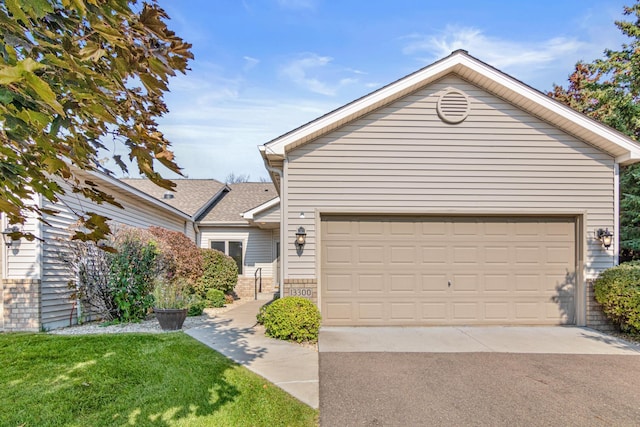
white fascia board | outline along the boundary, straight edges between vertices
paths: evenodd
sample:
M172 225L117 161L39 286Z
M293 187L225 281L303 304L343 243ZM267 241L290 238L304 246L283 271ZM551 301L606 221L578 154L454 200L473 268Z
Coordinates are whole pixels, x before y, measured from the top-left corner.
M243 218L249 220L253 220L255 214L259 213L272 207L280 203L280 196L270 200L250 210L240 214Z
M91 175L112 185L122 190L146 201L158 207L182 218L187 220L192 221L191 216L153 197L119 180L118 179L102 173L93 171L85 171Z
M589 132L614 144L629 153L629 157L624 161L631 164L640 159L635 153L640 152L640 145L628 137L565 105L461 51L457 51L449 56L429 66L359 99L291 132L264 144L261 150L264 158L271 155L284 156L288 150L293 148L312 135L319 135L329 130L337 123L346 122L363 112L368 112L371 107L386 104L405 94L406 90L423 86L440 77L463 67L487 79L500 85L519 96L532 102L552 113L564 118ZM589 142L606 152L608 151L594 140ZM555 124L558 128L562 129L562 126ZM526 111L526 106L520 106Z
M288 146L297 141L322 130L335 123L346 119L377 104L389 102L396 95L416 85L423 85L435 77L447 73L458 64L461 53L456 53L417 72L409 75L396 82L382 88L326 115L300 128L273 140L265 144L268 150L275 154L284 155Z

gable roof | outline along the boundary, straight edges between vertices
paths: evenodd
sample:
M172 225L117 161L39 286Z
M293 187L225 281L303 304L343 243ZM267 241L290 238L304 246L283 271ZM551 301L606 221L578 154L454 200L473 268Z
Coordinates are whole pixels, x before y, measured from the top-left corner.
M273 171L273 167L279 168L288 152L367 114L412 93L449 74L453 73L539 118L611 155L617 163L625 165L640 161L640 145L629 137L555 100L541 92L473 57L463 50L457 50L450 55L422 69L331 112L258 147L275 183L279 183L279 178Z
M247 220L242 217L244 213L262 205L277 197L276 189L272 183L237 183L228 185L228 190L224 190L219 199L204 215L199 222L203 224L208 223L222 223L248 224Z
M187 214L195 219L203 211L220 195L221 191L228 188L225 184L213 179L177 179L171 180L176 184L175 191L172 192L158 186L148 179L139 178L122 178L120 181L161 201ZM165 193L173 195L173 198L163 198Z

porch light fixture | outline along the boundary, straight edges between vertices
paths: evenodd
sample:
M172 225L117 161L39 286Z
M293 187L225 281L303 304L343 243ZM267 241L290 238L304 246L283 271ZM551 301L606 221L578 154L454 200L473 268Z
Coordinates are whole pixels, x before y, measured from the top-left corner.
M612 243L613 233L608 230L608 228L604 229L601 228L596 230L595 234L597 239L601 242L604 248L607 249L611 246Z
M11 235L20 231L18 226L7 226L2 232L2 237L4 241L7 248L7 249L11 247L12 246L14 241L19 240L19 238L16 239Z
M295 243L296 247L300 250L302 249L306 242L306 233L305 229L301 226L298 230L295 235L296 235Z

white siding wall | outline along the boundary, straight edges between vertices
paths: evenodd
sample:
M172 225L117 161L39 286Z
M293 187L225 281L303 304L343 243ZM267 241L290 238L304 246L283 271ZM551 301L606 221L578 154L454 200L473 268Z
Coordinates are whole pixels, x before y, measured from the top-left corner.
M61 197L61 203L54 204L44 201L44 208L56 209L59 213L53 216L46 216L49 226L43 225L43 252L41 298L43 328L48 329L68 325L72 306L67 285L70 278L67 271L59 260L58 255L61 245L60 239L67 239L71 234L70 230L78 220L73 211L82 212L91 211L111 218L111 224L121 224L144 228L154 225L181 232L185 230L184 219L172 215L150 204L133 199L123 194L116 197L125 209L123 210L108 204L97 205L77 195L70 194Z
M202 248L210 248L210 241L243 241L243 258L244 270L242 275L246 277L253 277L257 268L262 268L262 278L272 278L274 270L275 251L273 234L272 230L265 230L253 227L220 227L200 226L200 244Z
M316 278L316 225L315 210L343 210L349 212L417 212L446 214L450 212L525 213L559 211L584 212L587 220L587 276L613 265L613 251L605 252L592 235L595 228L614 227L614 159L597 149L520 110L512 105L457 77L450 75L417 92L290 152L285 167L287 215L286 222L287 242L282 243L286 253L286 278ZM442 122L436 114L437 96L450 86L465 91L471 102L471 112L464 122L453 126ZM300 257L293 244L295 232L300 225L307 230L307 243ZM299 219L300 211L305 213L305 219Z
M254 216L254 222L280 222L280 204L272 207Z
M41 275L39 262L40 246L40 240L29 241L23 238L19 242L15 242L11 248L3 248L6 261L3 266L3 277L9 279L39 279ZM40 238L40 231L39 222L33 214L29 214L25 223L21 228L25 232L29 232ZM37 205L39 197L37 194L31 202L33 205ZM8 225L5 218L1 224L2 230ZM4 241L0 242L4 245Z

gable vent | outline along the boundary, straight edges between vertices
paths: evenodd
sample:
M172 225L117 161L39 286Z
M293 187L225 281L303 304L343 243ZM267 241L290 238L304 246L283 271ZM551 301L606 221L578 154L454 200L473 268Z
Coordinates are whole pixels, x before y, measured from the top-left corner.
M470 104L467 95L460 91L454 89L450 89L440 96L437 102L437 112L439 117L446 123L455 124L462 122L467 118L470 110Z

